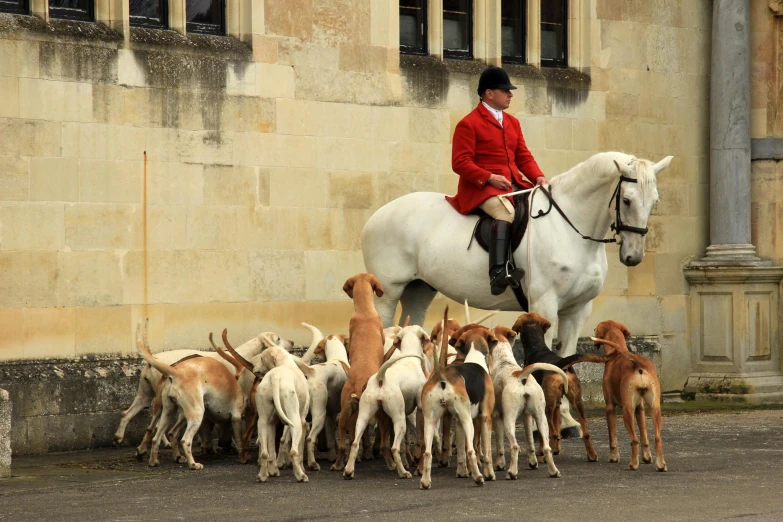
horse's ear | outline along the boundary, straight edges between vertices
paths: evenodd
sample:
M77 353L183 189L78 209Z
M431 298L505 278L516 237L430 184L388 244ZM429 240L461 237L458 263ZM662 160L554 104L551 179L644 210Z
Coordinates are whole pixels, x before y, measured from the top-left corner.
M621 174L627 177L633 177L634 174L632 169L629 166L619 162L615 159L614 162Z
M653 170L656 177L659 173L667 168L674 156L667 156L653 166Z

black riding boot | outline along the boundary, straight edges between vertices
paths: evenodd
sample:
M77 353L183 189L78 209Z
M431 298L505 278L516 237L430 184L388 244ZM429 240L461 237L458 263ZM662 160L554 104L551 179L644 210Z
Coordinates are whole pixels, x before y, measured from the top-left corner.
M509 273L508 256L511 228L511 224L505 221L499 220L493 220L491 228L489 251L489 272L491 291L492 295L499 295L503 293L510 284L517 285L519 281L525 274L523 269L517 268Z

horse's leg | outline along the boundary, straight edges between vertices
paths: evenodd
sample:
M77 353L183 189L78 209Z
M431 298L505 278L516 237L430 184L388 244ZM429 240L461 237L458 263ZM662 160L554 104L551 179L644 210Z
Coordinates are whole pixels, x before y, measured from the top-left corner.
M577 345L578 337L584 324L590 315L592 308L592 301L581 306L562 311L558 317L558 339L561 344L559 355L565 357L575 354ZM569 403L566 397L561 398L561 435L565 438L578 437L582 437L581 426L571 415Z
M388 327L392 325L398 302L403 294L407 283L383 283L384 295L376 300L375 306L384 327Z
M408 284L401 296L402 312L400 318L400 325L410 315L410 325L423 325L428 307L436 295L437 291L422 281L416 280Z

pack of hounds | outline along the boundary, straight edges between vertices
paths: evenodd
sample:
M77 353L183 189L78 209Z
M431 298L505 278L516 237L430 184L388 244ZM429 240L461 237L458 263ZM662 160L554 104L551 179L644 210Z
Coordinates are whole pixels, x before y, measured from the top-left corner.
M152 354L147 339L147 325L137 325L136 344L147 365L143 368L136 399L124 413L114 441L121 444L128 421L151 403L154 417L136 453L140 460L149 450L149 466L158 466L160 443L170 444L175 462L186 462L193 471L204 467L193 459L192 442L198 433L204 453L213 452L213 429L217 427L222 441L234 442L243 464L249 461L251 440L257 436L259 481L264 482L290 464L298 482L308 482L303 461L306 449L308 470L320 470L314 454L319 435L324 430L333 470L342 471L346 480L355 477L356 462L382 453L388 467L404 479L419 474L421 489L431 488L433 455L441 468L449 466L453 447L457 448L457 477L471 477L478 486L495 478L495 470L506 470L506 479L517 479L519 450L515 427L520 416L523 422L529 468L545 463L550 477L561 477L553 456L560 453L560 403L564 395L578 415L588 461L598 458L588 431L579 380L573 366L583 362L604 364L603 390L610 441L610 462L619 462L615 407L620 406L631 441L630 470L639 468L639 443L643 463L653 462L644 410L648 408L654 424L655 468L666 472L661 439L660 385L652 361L629 351L625 343L630 333L622 324L606 320L597 326L593 340L604 352L560 357L544 343L549 321L534 313L522 313L511 328L481 326L490 314L471 324L460 325L446 313L429 334L418 324L384 328L374 306L374 297L384 295L382 286L372 274L362 273L349 278L342 288L355 304L348 335L324 335L309 324L314 340L301 359L288 352L294 344L268 331L234 349L223 330L224 351L210 339L215 351L178 350ZM524 349L524 367L518 364L511 351L518 337ZM374 448L367 428L375 425ZM540 435L536 449L533 421ZM326 361L310 365L315 356ZM495 452L491 449L494 426Z

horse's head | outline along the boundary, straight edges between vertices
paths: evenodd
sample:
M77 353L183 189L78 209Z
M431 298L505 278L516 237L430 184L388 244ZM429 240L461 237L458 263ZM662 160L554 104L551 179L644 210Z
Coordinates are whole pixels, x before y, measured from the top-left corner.
M654 164L648 160L634 159L630 164L614 161L620 172L620 179L609 208L614 222L615 230L620 237L620 247L619 254L621 262L627 266L636 266L641 262L644 256L645 235L647 231L649 217L658 199L658 193L656 185L656 175L669 166L672 156L668 156L659 162Z

